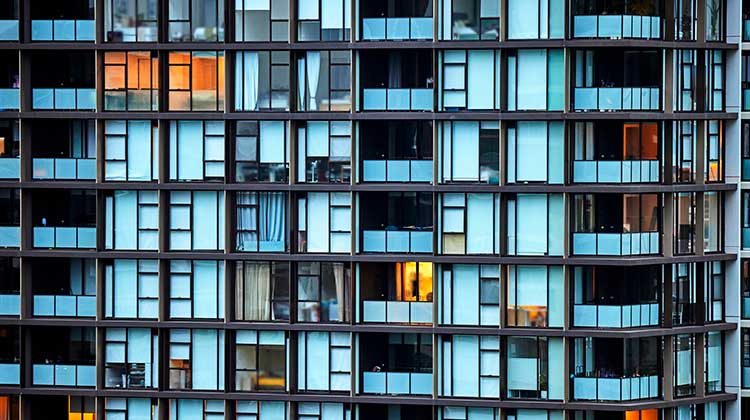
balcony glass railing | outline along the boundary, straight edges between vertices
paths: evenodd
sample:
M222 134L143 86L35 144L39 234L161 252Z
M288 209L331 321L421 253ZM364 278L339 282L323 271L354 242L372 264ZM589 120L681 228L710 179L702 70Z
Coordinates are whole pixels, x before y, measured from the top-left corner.
M596 111L629 111L633 110L654 111L661 109L660 94L660 89L655 87L634 87L620 88L616 87L608 88L582 87L576 87L574 97L574 109L578 111L585 111L589 110Z
M658 160L628 160L626 161L574 161L573 175L575 183L655 183L660 181L659 170L660 165Z
M750 19L746 19L744 20L743 21L743 41L750 41Z
M746 88L742 88L742 111L746 111L750 110L750 89Z
M579 400L616 401L622 401L659 398L659 376L647 376L620 378L574 377L574 399Z
M431 324L433 321L433 302L393 301L363 301L363 322L368 323L397 323L401 324L418 323L422 324L427 323Z
M34 88L32 91L32 106L34 110L96 110L96 90L93 88Z
M659 232L638 232L634 233L573 233L573 253L576 255L603 255L616 256L639 255L651 255L658 254L660 250L659 241Z
M433 175L433 160L363 160L363 182L431 182Z
M12 158L0 158L0 179L19 179L20 175L20 158Z
M363 110L368 111L433 111L433 90L424 88L365 88L363 91Z
M83 365L45 364L34 364L32 371L32 384L36 386L67 386L90 387L95 386L95 365Z
M20 88L2 88L0 91L0 111L16 111L20 109Z
M33 178L43 180L96 180L96 159L72 158L33 158Z
M33 227L33 243L35 248L96 248L96 228L92 227Z
M742 297L741 300L741 317L744 319L750 319L750 297Z
M433 373L390 372L363 372L363 393L388 394L425 395L431 395L433 387Z
M741 378L742 384L742 388L746 389L750 389L750 367L744 367L743 365L742 370L742 380Z
M12 294L4 293L0 295L0 316L16 316L20 315L20 293Z
M362 232L363 238L363 252L370 252L409 253L428 253L432 252L432 240L433 234L431 230L427 231L378 230L366 230Z
M573 326L578 327L617 328L626 328L652 326L659 326L659 303L650 303L652 304L619 305L574 305L574 309Z
M750 181L750 158L743 158L742 161L742 166L741 171L742 181Z
M657 16L621 15L580 15L574 17L574 38L625 38L648 39L661 39L661 18Z
M741 233L741 238L742 246L741 244L742 249L750 249L750 227L743 227Z
M19 41L19 21L16 19L12 20L0 20L0 41Z
M59 20L32 20L32 24L31 37L32 41L95 41L95 27L94 20L69 20L61 19Z
M16 226L0 226L0 248L16 248L20 247L20 227Z
M20 363L0 363L0 385L20 385Z
M95 317L96 313L96 296L53 295L33 295L33 316L86 317Z
M430 17L397 17L392 18L363 18L362 35L362 40L429 40L433 39L433 19Z

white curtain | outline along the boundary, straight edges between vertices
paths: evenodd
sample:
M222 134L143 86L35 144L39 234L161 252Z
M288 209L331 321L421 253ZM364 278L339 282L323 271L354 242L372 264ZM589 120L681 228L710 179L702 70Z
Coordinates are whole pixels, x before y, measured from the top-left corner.
M317 94L320 69L320 52L314 51L307 52L307 70L308 88L310 99L309 110L317 110Z
M346 316L348 313L348 301L345 288L344 265L340 263L335 263L333 266L333 272L335 283L337 301L338 313L335 318L336 321L347 321ZM331 320L335 319L331 314Z
M271 320L271 303L270 264L264 263L245 263L237 265L237 306L241 311L241 319L246 320Z
M305 58L300 58L297 63L298 77L298 92L299 98L300 110L307 110L307 104L305 100L305 94L306 76L305 78L306 70L306 62Z
M269 193L261 193L260 206L259 205L260 219L264 222L260 224L259 237L261 243L265 242L278 243L283 242L284 238L285 222L285 198L284 193L278 192L271 192Z
M241 78L242 83L236 83L236 95L235 104L237 109L248 111L256 111L258 106L259 82L259 61L258 52L248 52L239 52L241 59L236 60L236 75Z

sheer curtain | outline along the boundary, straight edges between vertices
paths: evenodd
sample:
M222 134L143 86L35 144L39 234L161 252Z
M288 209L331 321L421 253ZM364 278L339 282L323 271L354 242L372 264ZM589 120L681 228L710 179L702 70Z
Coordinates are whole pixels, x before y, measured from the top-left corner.
M348 320L348 303L344 265L339 263L333 264L333 270L336 292L337 306L338 312L335 317L330 315L331 320L337 320L343 322Z
M310 97L309 110L318 110L317 101L317 94L320 70L321 62L320 52L316 51L307 52L307 63L306 74L308 81L308 90Z
M244 320L271 320L271 306L270 302L271 294L270 265L261 263L241 263L237 265L237 296L236 306L240 314L240 318Z
M278 192L262 193L259 208L260 218L263 222L259 227L259 239L261 243L261 251L275 250L279 250L283 251L285 227L285 198L284 193Z
M238 53L241 58L236 61L236 75L239 75L240 83L235 83L236 89L236 94L235 105L237 109L249 111L256 111L258 107L259 79L259 61L258 52L247 51Z

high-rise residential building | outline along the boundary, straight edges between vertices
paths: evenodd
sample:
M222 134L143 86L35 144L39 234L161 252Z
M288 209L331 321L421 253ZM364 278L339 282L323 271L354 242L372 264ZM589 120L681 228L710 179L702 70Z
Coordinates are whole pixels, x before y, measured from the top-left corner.
M0 0L0 420L750 420L750 0Z

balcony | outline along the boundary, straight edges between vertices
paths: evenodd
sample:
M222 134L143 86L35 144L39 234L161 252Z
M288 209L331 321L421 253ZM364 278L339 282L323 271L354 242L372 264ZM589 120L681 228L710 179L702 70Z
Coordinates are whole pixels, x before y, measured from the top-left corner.
M2 19L0 22L0 41L19 41L19 23L18 19Z
M19 179L20 175L20 158L0 158L0 179Z
M658 303L651 304L617 305L574 305L573 310L573 327L579 327L610 328L629 328L659 326L660 312Z
M33 158L33 178L37 180L96 180L96 159L72 158Z
M33 295L33 315L43 317L96 317L96 296L56 295Z
M362 248L363 252L390 253L432 253L432 245L433 231L389 230L362 230L363 243Z
M399 301L381 301L365 300L362 307L364 323L383 323L406 324L432 324L433 320L433 302Z
M95 24L94 20L62 19L53 19L51 20L32 20L31 37L32 41L95 41Z
M433 373L395 372L363 372L363 393L374 394L390 394L413 395L432 395L433 385Z
M431 182L433 178L433 160L362 160L363 169L362 182Z
M660 88L656 87L576 87L574 91L574 111L657 111L661 109L660 92Z
M365 88L363 91L363 110L368 111L433 111L433 89L419 88Z
M20 88L2 88L0 91L0 111L12 111L20 109Z
M577 183L657 183L660 179L660 162L657 160L629 160L623 161L583 160L575 160L573 166L573 180Z
M32 108L35 110L96 110L96 88L34 88L32 91Z
M639 255L654 255L659 254L660 250L659 240L660 236L659 232L637 232L633 233L573 233L573 254L578 255L624 256Z
M94 387L96 383L95 366L91 365L61 364L33 364L32 377L32 384L35 386L59 386L82 387Z
M362 40L368 41L391 40L433 40L433 19L430 17L389 17L387 18L363 18L362 29Z
M20 294L16 293L16 294L1 293L0 296L0 316L20 316Z
M610 401L625 401L659 398L659 376L652 375L648 376L616 378L578 377L573 378L574 392L574 399L579 400Z
M0 363L0 385L20 385L20 363Z
M57 227L35 226L33 229L33 247L38 248L88 249L92 249L96 247L96 227Z
M574 38L594 38L617 39L627 38L634 39L661 39L661 29L662 21L659 16L621 15L579 15L574 17L573 27Z

